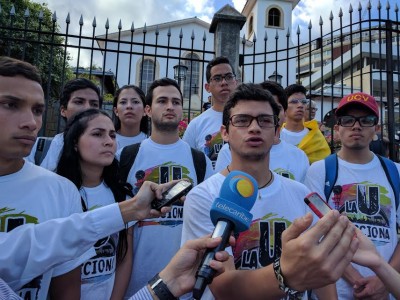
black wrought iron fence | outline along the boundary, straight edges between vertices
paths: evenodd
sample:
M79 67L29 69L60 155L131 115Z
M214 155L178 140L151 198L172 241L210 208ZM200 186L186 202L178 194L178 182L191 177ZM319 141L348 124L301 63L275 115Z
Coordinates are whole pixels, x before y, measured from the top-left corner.
M106 100L110 100L116 89L124 84L135 84L145 90L153 80L164 76L174 78L180 83L185 98L184 105L189 121L197 113L201 112L202 103L207 99L204 89L206 63L215 56L213 36L208 30L209 24L194 18L151 26L136 28L133 23L125 29L121 22L116 29L110 28L108 20L100 27L95 17L90 24L84 24L82 16L75 24L68 14L64 21L58 21L56 14L45 10L34 15L27 10L19 12L12 6L9 11L0 8L0 54L26 60L41 67L48 114L44 116L45 134L50 136L60 130L58 99L62 87L66 80L79 76L85 76L97 81ZM397 3L393 9L388 2L384 9L379 2L375 8L370 3L365 7L360 6L354 11L350 4L347 14L340 9L336 16L332 13L327 21L320 18L317 27L310 21L307 29L298 28L294 34L290 29L276 29L276 34L267 33L263 36L244 34L238 52L240 69L238 76L242 81L260 82L267 79L281 81L283 86L296 82L303 84L309 91L309 98L316 100L319 108L317 119L328 124L333 109L344 95L356 91L363 91L375 96L381 106L381 133L388 136L390 141L390 155L393 159L398 152L396 146L400 134L399 115L400 66L400 24Z
M317 26L313 26L311 20L306 30L298 28L296 32L277 30L275 36L268 36L266 31L265 36L248 40L243 35L240 64L243 80L251 81L274 80L281 81L283 86L297 82L305 86L309 92L308 98L316 100L318 104L318 117L319 121L331 124L332 112L342 97L347 94L358 91L362 91L373 95L380 104L381 125L381 134L388 137L390 141L390 157L398 159L398 148L400 132L399 100L400 80L400 49L399 12L397 5L393 8L387 3L383 14L380 2L373 8L370 1L364 9L360 4L355 12L350 4L347 16L341 8L335 17L331 11L329 20L320 19ZM333 129L330 125L331 137L333 137ZM335 143L332 138L331 145Z
M135 29L133 22L126 31L120 22L117 29L113 32L110 28L108 19L100 30L95 17L91 24L84 24L82 16L77 24L72 24L69 13L63 22L58 22L56 13L44 16L43 10L33 16L28 9L18 13L13 5L8 13L0 8L0 55L5 55L28 61L35 65L40 66L45 94L46 104L46 114L44 118L45 135L52 135L60 130L60 122L58 100L62 87L66 81L75 77L85 76L97 82L105 99L104 106L110 108L110 101L116 89L125 84L136 84L146 92L148 86L154 79L164 77L175 78L181 86L184 94L185 111L189 120L196 113L201 113L203 96L204 76L206 63L213 58L214 54L211 41L207 39L206 31L208 24L195 18L194 22L200 22L200 26L188 32L186 27L183 31L176 22L167 23L161 28L151 26Z

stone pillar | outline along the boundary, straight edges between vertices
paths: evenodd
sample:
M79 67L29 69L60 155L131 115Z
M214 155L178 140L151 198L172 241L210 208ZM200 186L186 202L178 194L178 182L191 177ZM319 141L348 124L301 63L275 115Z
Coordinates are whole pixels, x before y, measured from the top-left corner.
M215 56L223 56L227 57L233 66L236 74L238 74L239 62L240 33L241 28L242 28L246 21L246 17L241 14L230 5L226 5L214 14L210 27L209 32L214 34L214 40Z

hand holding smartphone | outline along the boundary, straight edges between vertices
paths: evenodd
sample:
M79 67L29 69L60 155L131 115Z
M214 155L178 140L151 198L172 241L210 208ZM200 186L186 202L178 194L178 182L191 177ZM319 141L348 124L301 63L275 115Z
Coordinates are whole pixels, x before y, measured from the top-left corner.
M314 192L312 192L306 196L304 200L305 202L316 215L320 218L321 218L331 210L330 206L326 203L318 193Z
M152 209L161 210L162 207L168 206L180 199L180 198L188 193L192 187L192 183L188 181L184 180L181 180L168 190L163 193L162 195L162 199L154 199L151 204Z

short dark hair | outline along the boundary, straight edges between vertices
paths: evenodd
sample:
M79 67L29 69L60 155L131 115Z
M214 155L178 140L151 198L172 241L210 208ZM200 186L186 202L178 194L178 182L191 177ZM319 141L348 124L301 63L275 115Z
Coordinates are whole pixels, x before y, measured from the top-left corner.
M288 86L285 89L286 94L288 98L292 95L296 93L303 93L305 95L307 94L307 90L303 85L297 84L292 84Z
M265 81L259 84L264 89L268 90L272 95L277 97L278 99L278 101L282 106L285 112L287 110L288 104L287 96L283 87L278 83L274 81Z
M217 65L222 64L229 64L232 70L233 74L235 74L235 73L234 69L228 58L223 56L218 56L220 57L216 57L210 61L209 62L206 67L206 79L209 84L211 77L211 68Z
M41 77L38 68L29 63L9 57L5 56L0 56L0 76L8 77L12 77L21 76L38 83L41 85L42 83Z
M164 78L158 79L154 81L153 82L148 89L146 96L146 104L150 106L151 108L153 97L153 93L154 89L160 86L173 86L179 91L181 98L182 104L183 106L183 97L182 93L178 84L175 80L166 77Z
M113 101L113 108L117 107L118 102L121 92L127 89L133 89L139 96L142 102L144 108L146 106L145 97L145 93L138 86L134 85L124 85L116 91ZM140 131L145 133L146 134L150 133L148 131L149 123L148 121L149 119L147 115L144 115L141 120L140 125ZM113 120L116 132L117 131L119 131L121 127L121 123L119 118L116 116L114 110L113 112Z
M235 107L240 101L255 101L266 102L270 104L272 108L274 116L278 117L279 113L279 108L274 99L272 95L269 91L264 89L259 85L251 83L242 83L237 87L231 95L229 99L226 103L224 107L223 114L223 124L228 132L229 126L229 120L231 116L231 109Z
M99 105L101 108L102 104L102 97L101 97L99 88L91 81L85 78L77 78L67 82L64 86L60 97L60 106L66 108L70 99L72 93L78 90L87 89L87 88L91 89L97 93L99 100Z

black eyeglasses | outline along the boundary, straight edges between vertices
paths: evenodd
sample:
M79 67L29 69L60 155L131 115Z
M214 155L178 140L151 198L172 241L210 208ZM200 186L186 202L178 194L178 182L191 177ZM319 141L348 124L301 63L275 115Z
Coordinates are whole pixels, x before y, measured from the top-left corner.
M364 116L360 117L350 116L345 116L339 117L338 121L338 125L340 125L343 127L350 127L354 126L356 122L359 122L360 126L363 127L371 127L377 125L378 121L378 117L370 115L372 116Z
M234 127L249 127L251 123L252 123L254 119L257 120L257 124L262 128L272 128L277 126L279 120L277 116L273 115L259 115L255 117L245 114L238 114L231 116L229 120Z
M210 81L217 83L221 83L225 78L225 80L227 83L232 83L235 79L235 75L231 73L227 73L229 74L221 75L216 75L211 78Z

